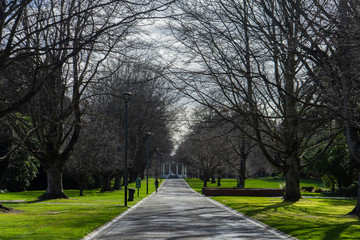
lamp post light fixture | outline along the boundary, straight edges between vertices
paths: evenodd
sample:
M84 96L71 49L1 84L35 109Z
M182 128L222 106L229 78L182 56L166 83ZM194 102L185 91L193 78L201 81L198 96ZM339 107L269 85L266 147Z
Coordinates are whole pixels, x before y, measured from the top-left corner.
M148 188L149 172L149 138L151 134L150 132L147 132L145 133L146 137L146 194L148 194Z
M125 191L124 198L124 204L125 208L127 206L127 202L128 178L127 160L128 136L128 102L129 102L132 95L132 93L130 92L123 92L122 95L122 97L125 103L125 113L124 118L125 132L124 151L124 185Z

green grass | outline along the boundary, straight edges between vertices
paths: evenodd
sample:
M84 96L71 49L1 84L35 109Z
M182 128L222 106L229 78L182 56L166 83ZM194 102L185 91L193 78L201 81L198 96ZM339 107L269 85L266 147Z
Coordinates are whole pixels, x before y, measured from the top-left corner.
M9 203L3 203L3 205L22 211L23 212L0 214L0 239L80 239L89 233L107 222L127 209L124 205L124 190L119 191L100 193L98 188L97 190L84 191L85 196L82 197L78 196L79 190L64 190L70 199L66 199L39 201L35 198L41 195L44 191L33 191L14 193L8 193L0 194L0 200L25 200L25 202ZM142 180L139 198L136 190L134 201L128 203L129 207L135 204L147 196L146 191L146 180ZM149 194L154 191L154 180L149 178ZM135 183L131 183L128 188L135 188Z
M44 191L35 191L0 194L0 200L25 200L25 202L11 203L4 203L5 206L15 208L24 212L0 214L0 239L80 239L127 209L123 206L124 202L123 191L101 193L97 190L85 191L85 197L78 197L78 190L65 190L70 199L37 201L36 197L41 195ZM354 218L343 215L352 210L355 204L355 200L315 199L304 199L295 203L284 202L279 198L243 197L214 197L214 199L232 208L300 239L329 240L334 239L360 239L360 221ZM246 179L246 187L279 187L279 183L283 183L283 179ZM146 196L146 181L143 180L139 198L135 192L135 202L128 202L130 206L135 204ZM187 179L188 183L200 192L203 184L199 179ZM231 187L236 185L236 180L224 180L222 182L223 187ZM302 181L302 186L310 186L319 187L314 180L309 181ZM154 191L153 178L149 182L149 193ZM217 185L208 183L210 187ZM128 186L135 187L135 183Z
M360 239L360 222L356 218L345 216L345 214L351 211L355 205L355 200L316 199L303 199L295 203L289 202L283 202L282 199L276 198L246 197L214 197L212 198L230 207L258 220L278 229L299 239L325 240L346 239Z
M285 179L283 178L258 178L256 179L246 179L245 182L245 187L248 188L281 188L285 183ZM311 186L315 187L316 188L324 188L321 180L313 179L301 179L300 187ZM201 193L201 191L203 186L203 182L199 179L186 179L187 182L191 185L194 190L200 193ZM222 179L221 182L221 188L231 188L237 185L237 183L236 179ZM218 187L216 183L211 183L210 180L207 184L207 187Z
M355 207L356 200L320 199L303 199L297 202L284 202L279 198L255 197L213 197L213 199L222 203L244 214L267 224L301 240L324 240L347 239L360 239L360 222L357 218L346 216L346 213L350 212ZM274 180L270 179L251 179L247 179L246 187L256 187L273 186L268 182L278 183L278 179ZM200 180L194 179L187 179L187 182L198 191L201 184ZM313 179L309 181L302 181L302 186L312 186L317 187ZM225 181L223 181L226 187Z

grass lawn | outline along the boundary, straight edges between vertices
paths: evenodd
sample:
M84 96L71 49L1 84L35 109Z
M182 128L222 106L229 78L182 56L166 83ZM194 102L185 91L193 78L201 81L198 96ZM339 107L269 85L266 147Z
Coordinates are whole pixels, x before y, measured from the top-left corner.
M281 188L285 183L285 179L283 178L258 178L256 179L246 179L245 182L245 187L248 188ZM299 187L303 187L312 186L316 188L324 188L323 184L321 180L313 179L302 179ZM203 185L202 181L198 179L186 179L187 182L191 185L194 190L200 193L202 189ZM221 188L231 188L237 185L237 183L236 179L222 179L221 182ZM210 180L207 184L207 187L218 187L216 183L211 183Z
M309 239L314 240L360 239L360 221L356 218L345 216L345 214L351 211L355 205L356 200L320 199L303 199L295 203L289 202L284 202L279 198L257 197L213 197L213 199L222 203L244 214L267 224L301 240ZM248 179L246 183L246 187L251 187L274 186L267 182L274 183L278 181L268 181L265 179ZM187 179L187 182L197 191L201 191L202 181L195 179ZM302 182L302 186L312 186L316 187L312 181ZM267 185L260 185L264 180ZM224 179L223 186L226 186Z
M0 194L0 201L15 200L26 200L22 202L13 203L3 202L3 205L22 211L15 213L0 213L0 239L80 239L95 229L101 226L127 209L124 205L124 190L118 191L102 193L98 189L94 190L84 191L85 196L81 197L78 196L79 190L64 190L70 199L39 201L35 198L41 195L44 191L33 191L14 193L8 193ZM142 180L139 198L136 190L134 201L128 203L129 207L135 204L147 196L146 191L146 180ZM154 180L149 178L149 194L154 191ZM131 183L128 188L135 188L135 183Z

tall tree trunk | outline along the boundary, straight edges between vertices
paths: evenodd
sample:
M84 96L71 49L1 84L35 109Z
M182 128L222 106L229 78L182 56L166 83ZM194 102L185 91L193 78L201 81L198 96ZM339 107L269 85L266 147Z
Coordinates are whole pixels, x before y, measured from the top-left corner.
M135 182L136 178L136 174L134 169L130 168L128 168L128 183Z
M296 157L288 157L286 160L286 167L285 171L286 175L286 187L284 199L286 201L297 201L301 198L300 189L300 167L297 161Z
M354 89L357 89L357 85L353 83L358 79L353 79L354 69L352 56L353 58L351 43L354 36L352 35L353 31L350 27L351 25L351 13L350 13L347 0L340 0L338 6L340 26L339 27L340 36L339 41L339 49L341 56L339 60L339 64L341 73L340 75L342 95L340 99L342 99L342 117L344 120L346 141L347 141L349 151L351 155L356 161L358 169L358 181L360 181L360 139L359 135L360 131L359 126L354 126L351 121L357 122L358 120L356 109L358 111L357 103L352 96ZM360 182L359 182L357 202L353 210L348 214L355 215L360 219Z
M6 170L8 167L10 162L10 158L7 158L1 161L0 162L0 186L1 184L1 183L4 177Z
M203 187L207 187L208 177L204 177L203 182Z
M115 181L113 186L113 190L121 190L121 177L122 176L119 175L115 176Z
M243 184L242 177L241 169L239 169L238 173L238 177L237 186L235 187L239 188L243 188Z
M217 178L217 186L221 186L221 175L219 174Z
M245 178L246 166L245 164L246 160L246 156L241 156L240 164L239 177L240 178L239 181L242 188L246 187L245 186Z
M45 193L39 197L37 198L42 199L53 199L64 198L68 198L66 195L63 190L62 177L62 167L58 166L56 165L58 164L51 164L44 168L46 172L47 176L47 188Z
M77 181L79 186L79 196L83 196L83 192L84 190L88 185L88 178L87 174L80 174L78 177Z
M102 186L101 191L100 189L101 192L112 191L111 182L112 177L109 175L103 175L102 182L103 183Z
M121 184L121 186L125 186L125 173L122 177L122 181L123 180Z
M360 221L360 168L358 168L358 187L357 202L354 208L348 215L352 215L357 216Z
M356 161L357 166L358 170L358 191L357 202L353 210L348 214L352 215L356 215L360 220L360 166L360 144L359 131L357 128L353 127L347 122L345 122L345 127L346 139L348 146L349 151L351 155ZM344 109L345 116L348 116L349 112L345 110Z

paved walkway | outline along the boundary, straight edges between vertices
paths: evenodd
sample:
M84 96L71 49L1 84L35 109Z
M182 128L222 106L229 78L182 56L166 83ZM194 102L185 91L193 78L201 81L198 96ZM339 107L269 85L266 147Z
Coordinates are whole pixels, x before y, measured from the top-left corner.
M119 216L116 220L84 238L85 240L94 239L188 239L254 239L258 240L283 239L294 239L289 236L279 232L270 227L246 217L218 203L195 192L181 179L167 179L163 184L157 194L153 194L139 205L124 214Z

